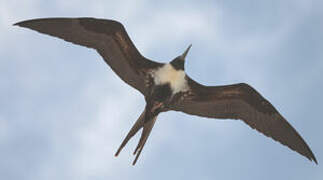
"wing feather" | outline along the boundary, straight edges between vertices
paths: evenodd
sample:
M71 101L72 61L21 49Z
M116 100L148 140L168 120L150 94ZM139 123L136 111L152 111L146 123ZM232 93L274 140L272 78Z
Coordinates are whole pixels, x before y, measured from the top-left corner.
M238 119L242 120L252 128L275 140L306 157L310 160L312 160L317 164L317 160L309 147L303 139L298 133L273 106L252 87L244 83L225 86L204 86L195 82L192 79L188 78L189 85L191 90L188 96L182 100L174 104L170 109L184 112L189 114L212 118L229 119Z
M69 42L91 48L96 49L106 62L121 79L144 94L146 94L146 90L144 82L147 70L150 69L160 67L162 64L147 59L141 55L132 42L127 33L123 25L117 21L91 18L47 18L43 19L36 19L24 21L14 24L23 27L31 29L36 31L63 39Z

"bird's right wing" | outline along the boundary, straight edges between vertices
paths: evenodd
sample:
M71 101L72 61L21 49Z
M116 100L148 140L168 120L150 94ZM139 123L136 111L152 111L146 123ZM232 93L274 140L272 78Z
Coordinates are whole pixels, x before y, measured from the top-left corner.
M125 29L121 23L111 20L88 18L47 18L45 19L34 19L21 22L14 24L16 25L34 30L46 34L60 38L73 43L91 48L96 49L106 62L120 78L128 84L137 89L146 96L147 89L145 86L145 78L147 70L161 66L161 64L147 59L142 56L136 48L129 37Z
M189 114L212 118L229 119L238 119L242 120L252 128L257 130L267 136L270 137L311 160L317 163L316 159L309 147L297 132L274 107L253 88L250 86L244 83L225 86L204 86L188 78L190 89L189 93L182 97L185 97L176 103L170 109L184 112Z

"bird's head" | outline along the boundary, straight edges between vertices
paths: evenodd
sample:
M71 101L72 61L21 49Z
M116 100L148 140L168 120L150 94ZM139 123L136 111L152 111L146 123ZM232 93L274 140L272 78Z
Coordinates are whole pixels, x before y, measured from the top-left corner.
M192 45L193 44L190 44L183 54L177 57L169 63L177 70L184 70L184 65L186 56Z

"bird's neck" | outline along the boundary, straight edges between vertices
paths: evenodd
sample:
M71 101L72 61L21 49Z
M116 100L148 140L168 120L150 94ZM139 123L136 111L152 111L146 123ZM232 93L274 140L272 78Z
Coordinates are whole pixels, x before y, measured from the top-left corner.
M168 63L158 69L153 73L154 81L155 85L160 85L169 84L172 91L172 94L175 94L182 91L186 91L188 87L187 83L186 76L185 72L182 70L176 70L172 65Z

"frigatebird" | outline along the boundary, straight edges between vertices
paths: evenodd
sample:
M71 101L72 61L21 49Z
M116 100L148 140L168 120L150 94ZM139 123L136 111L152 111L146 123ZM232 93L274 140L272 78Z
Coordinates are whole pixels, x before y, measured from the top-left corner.
M24 21L14 24L23 27L28 28L46 34L57 37L69 42L95 49L118 76L125 82L142 93L145 97L146 105L144 110L127 135L116 152L115 156L117 156L130 139L142 128L143 128L139 142L134 152L135 157L133 165L137 162L139 156L155 123L159 113L169 111L180 111L188 114L211 118L222 119L238 119L243 121L252 128L277 141L304 156L317 164L317 160L309 147L299 134L273 106L273 105L260 94L252 87L246 83L242 83L222 86L205 86L195 81L186 74L184 70L184 62L191 45L187 48L183 54L175 58L169 63L161 63L150 60L141 55L129 37L123 25L116 21L112 20L89 18L46 18L42 19L35 19Z

